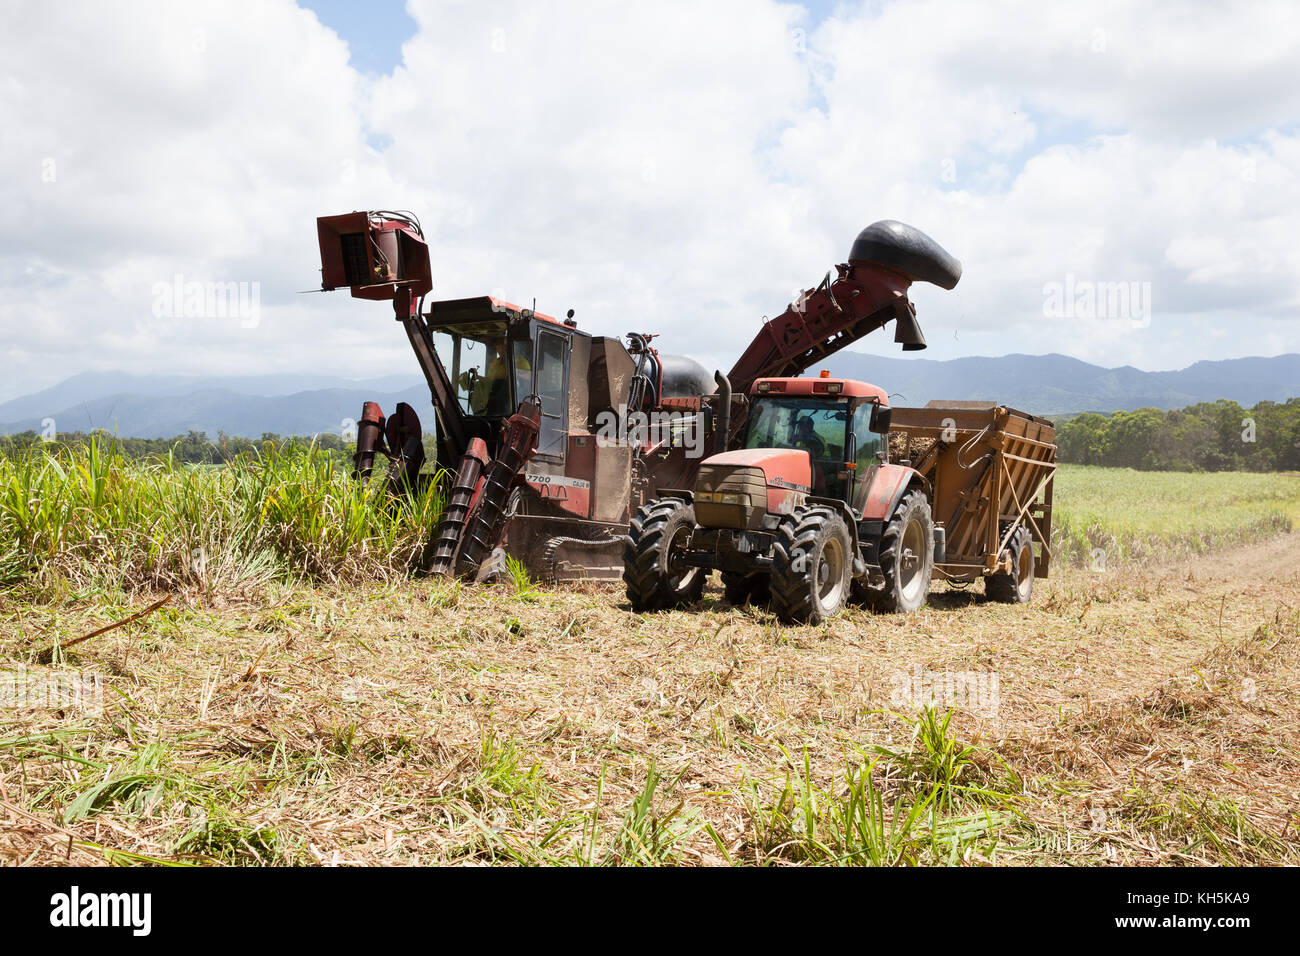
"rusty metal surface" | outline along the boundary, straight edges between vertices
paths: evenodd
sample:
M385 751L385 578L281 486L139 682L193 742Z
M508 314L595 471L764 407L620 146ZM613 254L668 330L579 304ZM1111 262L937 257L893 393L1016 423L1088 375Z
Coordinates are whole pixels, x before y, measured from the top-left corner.
M317 218L323 290L348 287L354 297L376 300L391 300L397 287L404 287L415 299L425 295L432 289L431 269L427 246L418 222L409 214L385 212L355 212L336 216Z
M450 492L432 544L428 564L430 572L437 575L448 575L452 571L467 522L479 491L483 472L490 462L487 448L482 439L474 438L470 443L458 466L454 484Z
M373 471L374 459L378 452L387 453L383 430L385 418L380 406L374 402L365 402L357 425L356 450L353 457L354 464L353 479L367 480Z
M536 449L541 418L541 407L534 401L525 401L519 405L519 410L506 421L499 454L486 471L477 507L466 525L456 566L457 574L473 578L484 560L497 545L504 529L506 504L512 487L528 459Z
M387 489L393 495L408 493L415 487L418 475L425 458L422 437L422 428L417 414L411 406L404 402L399 402L392 416L388 417L384 423L385 440L390 460Z

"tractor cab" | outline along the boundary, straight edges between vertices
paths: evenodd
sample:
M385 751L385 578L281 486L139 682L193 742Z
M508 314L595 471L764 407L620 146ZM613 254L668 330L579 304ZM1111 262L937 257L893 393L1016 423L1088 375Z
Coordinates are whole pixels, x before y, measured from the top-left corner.
M882 389L870 384L850 380L832 379L824 371L819 378L770 378L757 381L751 391L752 406L740 447L747 449L790 449L807 451L810 461L809 487L812 495L844 501L860 513L873 468L887 460L888 398Z

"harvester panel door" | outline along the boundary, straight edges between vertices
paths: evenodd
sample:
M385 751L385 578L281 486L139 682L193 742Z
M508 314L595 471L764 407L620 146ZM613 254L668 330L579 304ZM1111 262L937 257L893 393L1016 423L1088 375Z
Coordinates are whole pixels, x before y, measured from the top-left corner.
M567 440L568 386L568 358L569 336L539 329L537 343L534 383L534 389L541 402L541 422L536 459L560 462L565 460Z

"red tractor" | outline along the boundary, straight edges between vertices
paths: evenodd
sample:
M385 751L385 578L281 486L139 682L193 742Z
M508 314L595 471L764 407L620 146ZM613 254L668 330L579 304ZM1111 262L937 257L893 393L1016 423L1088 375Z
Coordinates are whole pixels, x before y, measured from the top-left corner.
M916 468L911 460L889 461L892 410L885 391L868 383L830 378L823 372L820 378L762 378L753 384L748 420L737 448L703 460L691 489L664 491L632 518L624 554L625 591L635 611L685 606L699 599L710 570L720 570L728 602L768 603L786 621L816 623L840 611L849 600L883 612L909 612L925 604L932 575L963 583L983 575L989 598L1015 603L1029 601L1034 578L1047 575L1055 449L1051 423L992 403L933 403L925 409L903 409L905 439L929 442ZM948 554L947 543L950 529L961 553Z
M912 611L925 602L936 550L942 559L942 537L935 534L924 478L912 467L887 462L890 408L885 391L867 383L829 378L762 378L753 385L747 423L738 448L703 460L691 491L669 492L646 505L632 521L624 558L627 595L636 611L686 604L698 598L710 568L720 570L729 602L771 602L774 610L786 620L815 622L839 612L851 595L884 611Z

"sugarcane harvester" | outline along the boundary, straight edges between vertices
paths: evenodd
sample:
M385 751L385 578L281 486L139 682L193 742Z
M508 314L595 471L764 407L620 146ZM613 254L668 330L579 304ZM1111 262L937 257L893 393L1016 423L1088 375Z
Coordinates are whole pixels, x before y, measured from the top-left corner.
M433 285L428 251L420 224L409 212L356 212L318 219L323 289L349 288L354 297L391 301L427 382L436 414L437 463L455 475L425 562L434 573L481 577L499 568L502 554L514 555L542 580L615 579L625 574L624 541L634 516L672 490L695 486L702 459L726 452L747 427L753 386L762 378L798 375L825 357L895 320L895 340L908 350L926 347L906 291L914 279L946 284L955 262L921 233L900 223L879 222L861 233L849 259L762 327L728 374L709 375L696 361L658 351L650 333L628 333L626 341L580 330L571 310L563 320L489 296L426 302ZM404 403L387 418L375 403L367 402L357 429L356 474L368 478L378 454L389 458L388 488L397 494L423 481L423 435L418 416Z
M490 296L426 302L432 286L428 249L419 223L410 213L377 211L318 218L323 289L349 288L355 298L391 300L429 387L436 416L436 462L454 475L425 562L433 573L481 577L499 570L502 555L513 554L544 580L617 578L621 571L621 545L631 513L664 482L676 484L689 479L702 447L713 435L708 397L715 385L703 367L685 357L660 354L650 334L630 334L628 343L579 330L571 309L564 320ZM399 494L425 481L422 425L413 409L403 402L387 418L376 402L366 402L357 428L356 477L368 479L378 454L389 458L388 489ZM659 427L638 424L655 417Z

